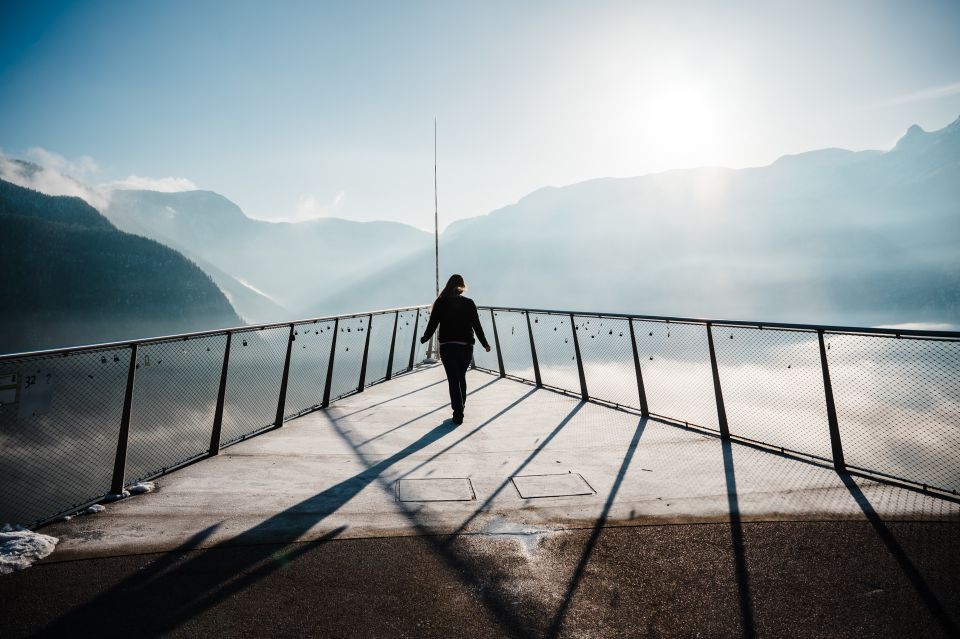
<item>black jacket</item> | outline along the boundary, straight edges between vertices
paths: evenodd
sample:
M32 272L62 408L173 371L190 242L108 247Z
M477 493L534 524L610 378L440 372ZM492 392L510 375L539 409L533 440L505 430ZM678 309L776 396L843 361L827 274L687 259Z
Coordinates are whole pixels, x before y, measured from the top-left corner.
M439 325L439 343L452 342L461 342L472 345L475 343L473 332L486 349L488 344L481 326L476 305L471 299L458 294L447 294L442 296L437 300L424 333L420 341L424 343L429 340Z

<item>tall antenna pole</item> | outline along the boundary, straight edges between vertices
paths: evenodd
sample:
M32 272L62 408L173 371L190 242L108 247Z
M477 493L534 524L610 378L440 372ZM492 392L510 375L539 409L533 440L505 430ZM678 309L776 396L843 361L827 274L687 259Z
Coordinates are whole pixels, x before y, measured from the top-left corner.
M435 116L434 121L434 179L435 213L435 298L439 296L439 244L438 221L437 159L437 120ZM439 360L438 340L436 332L431 339L425 363L435 363Z
M438 206L437 183L437 121L435 116L434 121L434 184L435 206L435 292L437 297L439 294L439 247L438 224Z

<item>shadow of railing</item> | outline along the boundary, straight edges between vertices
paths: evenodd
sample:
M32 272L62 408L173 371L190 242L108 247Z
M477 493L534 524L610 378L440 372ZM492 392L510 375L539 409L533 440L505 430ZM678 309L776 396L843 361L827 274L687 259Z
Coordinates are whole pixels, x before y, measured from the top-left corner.
M124 623L146 634L168 634L208 610L265 580L283 567L293 565L343 532L343 525L324 532L315 543L268 543L270 530L280 524L292 541L340 510L366 488L375 484L391 496L397 480L411 476L464 442L508 417L511 411L543 391L530 389L463 434L448 421L431 426L412 441L402 442L384 457L367 451L344 430L342 416L362 414L363 409L329 415L327 424L362 463L364 470L272 516L260 524L212 546L203 544L216 530L210 526L145 570L115 585L91 601L59 619L44 632L51 635L94 633L108 617L120 629ZM505 587L502 567L463 548L457 541L503 490L510 478L499 485L451 531L438 535L430 519L418 509L399 502L399 510L426 549L475 595L505 637L565 636L567 615L577 598L618 499L649 428L670 428L670 424L641 417L632 430L602 507L587 530L586 540L572 565L558 601L551 603L533 593L518 593ZM738 478L734 465L734 449L749 455L749 460L784 460L782 454L720 440L731 544L729 548L739 604L740 635L754 637L756 594L751 587ZM846 474L839 478L944 632L957 632L950 613L858 485ZM515 475L525 469L579 419L587 404L577 401L553 427L543 427L547 435L508 475ZM434 385L429 384L370 405L381 406L399 398L425 393ZM243 547L244 551L225 564L216 551ZM405 423L426 422L443 406L438 406ZM493 380L471 392L482 393L498 382ZM411 463L413 455L424 456L396 473L401 462ZM183 556L187 550L205 546L201 554ZM809 468L823 475L823 469L798 463L797 468ZM395 432L398 427L388 424L382 432ZM771 466L770 472L779 472L781 466Z

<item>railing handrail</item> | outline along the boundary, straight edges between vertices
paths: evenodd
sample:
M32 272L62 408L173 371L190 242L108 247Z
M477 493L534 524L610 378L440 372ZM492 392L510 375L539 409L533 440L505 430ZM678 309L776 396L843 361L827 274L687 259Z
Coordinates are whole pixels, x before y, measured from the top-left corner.
M592 318L628 319L658 322L739 327L781 329L816 333L822 331L829 333L859 335L880 335L892 337L910 337L960 340L960 331L937 331L933 330L844 326L737 320L646 315L622 313L591 312L549 309L538 309L523 307L495 306L479 306L478 309L508 312L525 312L552 315L587 317Z
M227 334L257 331L303 324L309 324L338 319L353 319L359 317L417 310L429 306L429 303L416 306L411 306L383 309L349 314L325 316L295 320L214 329L185 333L83 345L0 355L0 361L37 357L63 355L81 352L122 348L179 340L183 340Z

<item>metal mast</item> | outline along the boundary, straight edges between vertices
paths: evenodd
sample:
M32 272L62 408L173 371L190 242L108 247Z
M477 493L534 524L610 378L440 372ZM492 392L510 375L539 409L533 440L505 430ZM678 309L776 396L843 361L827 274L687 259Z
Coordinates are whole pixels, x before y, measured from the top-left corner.
M434 121L434 184L435 206L435 296L439 296L439 247L438 224L438 205L437 182L437 121L435 116Z
M439 295L439 244L438 221L438 200L437 177L437 120L435 116L434 121L434 189L435 211L435 300ZM434 363L438 361L439 355L437 340L437 336L435 333L431 340L426 359L426 363Z

